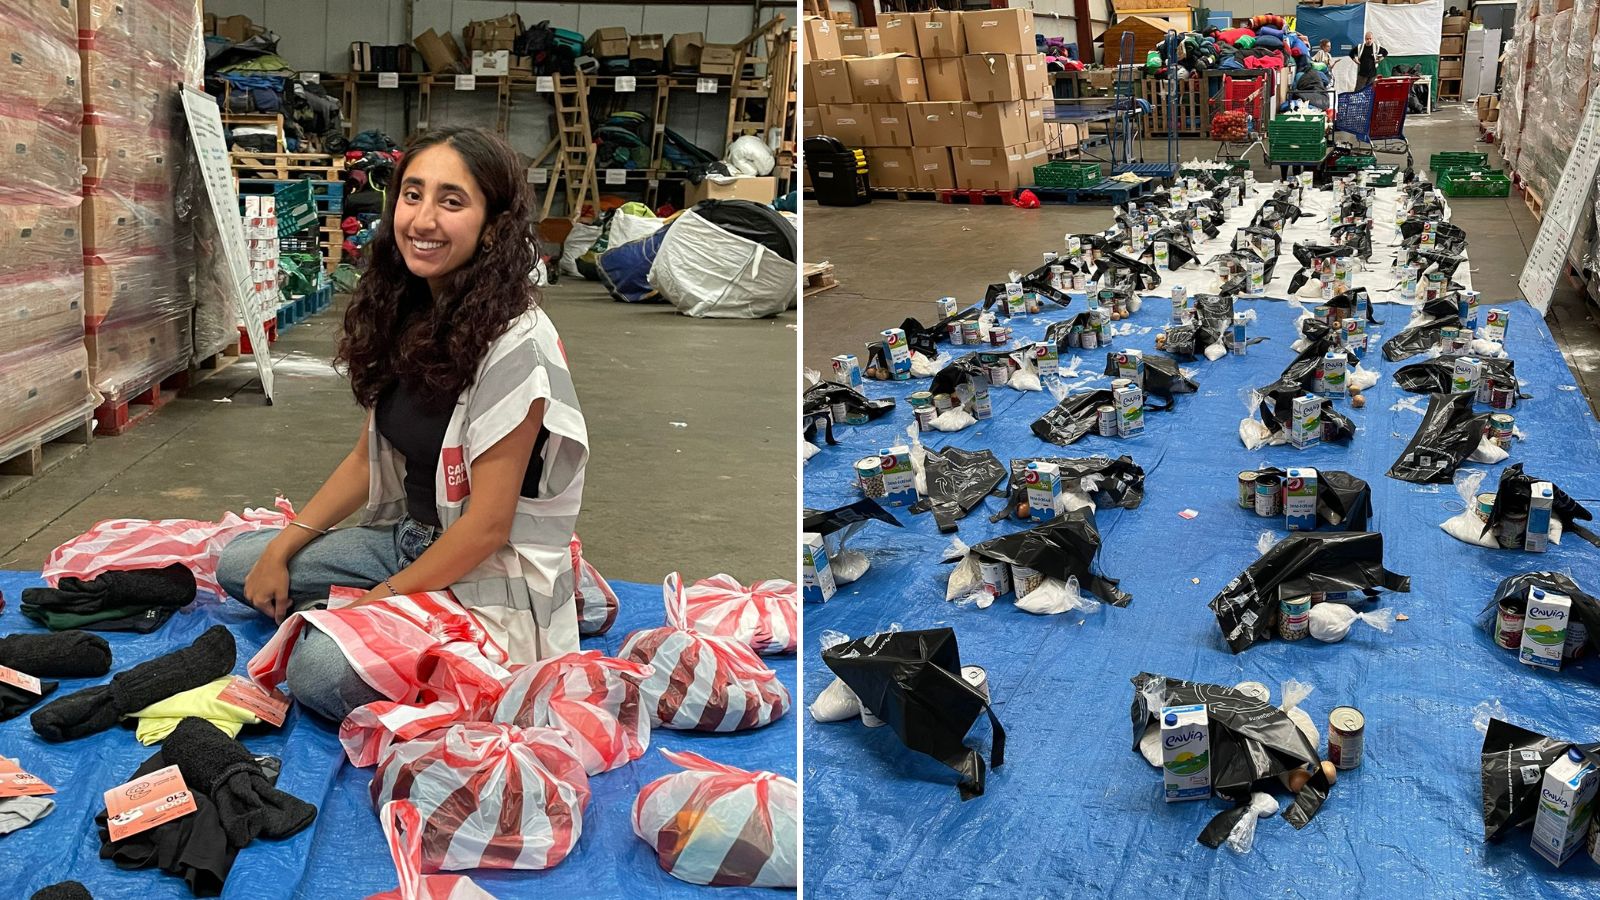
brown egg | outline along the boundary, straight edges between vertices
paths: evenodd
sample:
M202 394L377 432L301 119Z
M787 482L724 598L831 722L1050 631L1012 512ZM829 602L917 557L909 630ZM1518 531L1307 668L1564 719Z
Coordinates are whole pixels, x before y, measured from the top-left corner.
M1338 775L1336 766L1330 761L1324 760L1321 764L1321 771L1331 787L1337 782Z
M1285 774L1284 781L1291 792L1298 792L1310 778L1311 774L1308 770L1302 769L1295 769Z
M1031 507L1027 502L1019 503L1016 509L1016 516L1020 519L1026 519L1030 517L1031 513Z
M1164 349L1167 341L1165 334L1158 334L1155 339L1155 345L1156 349Z
M1366 404L1365 397L1358 394L1353 396L1351 402L1353 408L1360 409L1364 408Z

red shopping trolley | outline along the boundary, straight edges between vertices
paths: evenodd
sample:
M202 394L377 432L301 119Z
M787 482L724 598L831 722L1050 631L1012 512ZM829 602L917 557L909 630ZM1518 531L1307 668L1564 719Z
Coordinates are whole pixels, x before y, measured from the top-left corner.
M1372 152L1410 155L1404 131L1407 106L1413 83L1417 80L1414 76L1379 77L1363 90L1339 94L1334 124L1334 131L1348 133Z
M1241 77L1223 75L1221 92L1211 98L1214 108L1211 124L1211 137L1218 142L1216 159L1243 159L1251 150L1261 146L1261 134L1269 115L1271 99L1273 95L1273 70L1260 70Z

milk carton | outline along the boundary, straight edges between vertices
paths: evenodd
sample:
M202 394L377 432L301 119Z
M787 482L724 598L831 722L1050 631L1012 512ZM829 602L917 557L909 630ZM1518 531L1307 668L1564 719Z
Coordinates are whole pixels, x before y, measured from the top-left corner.
M1023 285L1018 282L1007 282L1004 286L1006 301L1006 305L1008 317L1019 317L1027 314L1026 301L1024 295Z
M1165 800L1169 802L1210 798L1211 790L1208 714L1205 704L1162 707L1160 718Z
M1484 337L1488 340L1503 344L1505 340L1509 316L1509 311L1491 307L1486 314L1484 332Z
M1143 392L1141 387L1136 384L1116 389L1113 393L1113 404L1117 413L1118 437L1127 437L1142 432L1144 428L1143 405Z
M1560 866L1577 851L1583 843L1593 812L1593 802L1600 779L1600 769L1588 762L1581 751L1571 748L1567 755L1553 763L1545 772L1534 822L1532 848L1555 866Z
M1570 597L1530 586L1519 658L1524 665L1559 670L1564 650L1568 620L1571 610Z
M1316 469L1309 467L1293 467L1286 469L1284 484L1284 508L1287 530L1314 531L1318 523L1316 506L1318 493L1318 474Z
M1291 408L1292 418L1290 430L1290 440L1297 449L1305 449L1320 443L1322 431L1321 417L1324 401L1319 395L1307 394L1293 399Z
M959 310L959 301L953 297L942 297L937 300L938 318L940 320L948 319L956 315Z
M857 357L851 354L843 354L832 358L833 381L860 390L863 384L862 372Z
M802 537L803 563L803 599L807 602L825 602L836 593L836 585L827 554L824 539L819 533L805 533Z
M1059 370L1059 347L1054 341L1047 340L1036 342L1033 347L1033 356L1038 375L1042 377L1057 374Z
M1461 357L1456 360L1453 367L1452 380L1452 392L1457 393L1477 392L1482 375L1482 361L1475 357Z
M1117 369L1118 377L1131 380L1134 384L1142 386L1144 370L1144 363L1142 352L1136 349L1125 349L1114 353L1114 361Z
M1545 552L1548 546L1553 500L1553 485L1548 482L1536 482L1531 487L1528 516L1524 541L1524 550L1531 552Z
M918 498L909 448L902 444L878 451L882 460L882 473L884 481L885 495L880 502L890 506L910 506L916 503Z
M1028 503L1030 508L1030 518L1035 521L1046 521L1055 518L1061 495L1061 484L1059 468L1056 464L1034 460L1027 465L1024 475Z
M881 331L881 344L884 350L885 362L889 369L893 380L909 380L911 371L910 353L905 332L897 327Z

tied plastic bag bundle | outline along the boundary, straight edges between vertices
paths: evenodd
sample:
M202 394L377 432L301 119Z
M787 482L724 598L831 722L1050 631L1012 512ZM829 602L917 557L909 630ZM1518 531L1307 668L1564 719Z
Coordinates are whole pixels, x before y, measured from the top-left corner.
M1586 633L1584 647L1590 653L1600 653L1600 600L1582 589L1578 584L1565 574L1546 571L1519 573L1502 580L1481 615L1480 624L1491 637L1495 636L1497 612L1503 606L1511 613L1525 616L1529 589L1534 588L1566 596L1571 600L1571 618L1584 626ZM1569 635L1574 630L1569 622Z
M1476 499L1482 482L1487 474L1481 471L1460 471L1454 475L1454 486L1462 502L1462 510L1455 515L1440 524L1441 529L1455 538L1469 544L1488 549L1496 549L1499 545L1484 519L1475 513Z
M1293 256L1300 263L1300 267L1291 278L1288 289L1291 294L1297 293L1311 282L1312 268L1332 264L1335 260L1353 258L1356 254L1354 249L1348 246L1295 243L1292 249Z
M421 815L410 801L395 801L383 805L378 814L383 832L398 874L399 888L371 895L366 900L496 900L467 876L423 874L422 827Z
M988 379L976 352L962 356L947 364L935 375L928 391L936 395L941 393L954 394L956 390L976 379Z
M1097 428L1098 407L1113 404L1112 392L1107 389L1097 389L1082 393L1069 395L1030 426L1033 433L1041 439L1057 445L1068 446Z
M914 351L910 353L911 361L911 378L931 378L949 364L951 358L946 354L935 355Z
M1407 392L1423 394L1442 393L1452 393L1455 365L1458 360L1466 358L1466 354L1446 353L1433 358L1406 365L1397 370L1394 376L1397 386ZM1515 361L1509 358L1491 359L1476 357L1479 361L1482 379L1489 382L1492 387L1510 390L1517 399L1526 399L1526 395L1521 395L1515 373Z
M1042 385L1032 351L1032 346L1014 351L1008 354L1017 367L1011 374L1007 382L1008 386L1020 392L1030 392L1042 390Z
M1450 482L1458 466L1480 448L1490 414L1479 414L1474 411L1475 394L1468 392L1457 394L1433 394L1416 433L1387 473L1390 478L1420 484L1444 484Z
M741 642L759 655L793 653L797 647L799 589L793 582L777 579L768 579L745 586L729 575L720 574L695 582L685 589L688 628L701 634L732 638Z
M614 623L619 607L619 600L607 582L594 567L582 555L582 544L575 533L570 546L576 580L575 601L577 606L580 636L591 637L605 634Z
M648 708L660 699L644 695L641 684L655 673L650 666L604 656L599 650L587 650L549 658L519 669L507 681L492 716L494 721L523 728L551 729L564 735L590 776L609 771L641 757L649 746L650 716Z
M1144 370L1143 387L1146 398L1146 408L1157 411L1171 409L1175 404L1175 395L1198 392L1198 384L1179 368L1176 360L1168 355L1146 354L1144 358ZM1165 402L1162 406L1150 402L1151 398L1159 398Z
M1456 295L1452 293L1426 302L1414 315L1408 326L1381 345L1385 360L1396 362L1430 351L1440 343L1440 331L1446 327L1459 327L1461 323Z
M1032 568L1045 577L1064 582L1072 579L1097 597L1117 607L1126 607L1133 597L1118 588L1118 581L1095 573L1092 569L1101 541L1091 510L1075 509L1063 512L1054 518L1032 529L995 538L974 545L951 578L950 585L954 589L963 576L977 571L979 559Z
M1480 759L1483 818L1486 842L1496 843L1505 838L1512 829L1532 826L1539 807L1544 771L1575 747L1591 764L1600 765L1600 742L1581 744L1549 737L1492 717L1484 736Z
M1339 642L1346 638L1353 624L1360 621L1384 633L1391 633L1395 620L1394 610L1386 608L1362 613L1356 612L1353 608L1337 602L1323 602L1312 607L1309 618L1309 629L1312 637L1323 642Z
M947 433L957 432L976 424L978 420L963 406L959 405L936 415L930 423L935 430Z
M861 713L860 700L843 680L835 676L832 682L817 695L809 710L814 720L820 723L837 722L859 717ZM822 652L834 646L848 642L850 638L841 632L824 629L818 642ZM900 631L897 623L890 626L889 631Z
M509 672L484 657L472 643L458 642L428 647L418 660L414 678L419 686L413 696L397 701L379 700L354 709L340 725L339 738L351 763L360 767L375 764L396 742L404 742L458 723L482 721L502 695Z
M1493 505L1483 529L1500 537L1500 546L1522 547L1522 535L1526 530L1524 522L1529 512L1533 485L1543 480L1523 473L1523 463L1517 463L1502 470ZM1571 532L1600 547L1600 538L1577 522L1592 520L1592 514L1562 489L1552 483L1553 496L1551 510L1550 541L1559 545L1561 532Z
M1006 478L1006 471L989 449L973 452L954 447L948 447L927 453L925 460L926 494L911 508L915 512L932 511L940 533L950 533L957 530L957 522L997 489Z
M1082 595L1075 577L1064 582L1054 578L1044 578L1036 588L1017 598L1016 606L1023 611L1038 615L1052 615L1075 611L1091 613L1100 610L1100 603Z
M1294 399L1313 393L1289 381L1281 381L1252 396L1259 397L1258 409L1262 425L1268 434L1288 436L1293 420ZM1324 396L1315 415L1320 427L1321 442L1332 444L1348 443L1354 437L1355 425L1351 419L1334 409L1328 398Z
M830 564L836 585L848 584L858 579L868 570L870 563L865 554L847 547L846 543L870 521L881 521L896 527L903 527L897 519L873 499L865 498L855 503L829 510L816 510L808 508L804 510L802 532L820 534L825 540Z
M797 886L799 845L798 794L796 782L771 772L749 771L711 761L694 753L662 751L664 757L684 770L654 780L642 788L631 809L634 832L655 850L662 869L681 881L702 885L790 888Z
M625 640L620 653L621 658L650 665L655 673L641 685L646 695L660 698L652 712L658 725L674 729L719 732L739 731L764 726L784 716L792 702L787 689L745 644L735 639L698 634L688 627L687 601L679 576L674 572L664 580L667 626L633 632Z
M987 715L992 729L990 765L998 769L1004 762L1005 732L991 708L989 696L962 678L962 664L954 630L947 628L913 631L885 632L835 645L822 651L825 664L859 697L863 709L882 719L910 750L928 755L960 774L959 792L964 801L983 795L987 767L978 751L965 745L965 737L980 716Z
M588 777L580 760L564 736L555 730L478 722L459 725L393 746L379 763L371 783L371 799L376 810L393 801L410 800L422 820L422 868L431 871L480 868L545 869L559 864L570 852L582 833L584 810L590 798Z
M1130 456L1123 455L1114 459L1106 456L1076 457L1042 457L1012 458L1009 468L1010 484L1009 497L1011 510L1027 499L1026 471L1030 463L1039 462L1056 466L1059 472L1063 495L1071 498L1065 508L1088 508L1091 512L1103 507L1138 508L1142 502L1145 472ZM1010 509L999 512L991 521L996 521L1011 513Z
M1271 636L1277 626L1279 599L1325 592L1361 592L1371 598L1378 588L1408 593L1411 579L1387 570L1382 563L1383 535L1378 532L1350 532L1334 533L1294 532L1278 542L1231 581L1209 603L1231 652L1238 653Z

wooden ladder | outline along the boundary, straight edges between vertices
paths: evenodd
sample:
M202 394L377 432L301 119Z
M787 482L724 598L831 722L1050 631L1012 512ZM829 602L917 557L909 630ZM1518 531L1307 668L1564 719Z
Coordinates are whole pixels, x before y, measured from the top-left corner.
M775 78L779 69L787 69L788 55L779 55L780 34L786 21L784 16L778 15L747 36L738 46L730 90L728 125L723 152L737 138L746 134L759 134L771 145L770 130L777 85ZM767 100L767 114L760 120L750 119L746 102L753 99ZM763 71L754 78L746 79L744 73L745 64L753 59ZM758 47L765 52L758 55Z
M586 203L591 215L598 216L601 208L595 165L595 151L588 107L588 84L584 74L580 72L573 76L555 75L552 99L555 107L557 133L553 141L558 151L556 165L545 194L541 218L549 218L558 180L563 186L567 202L568 218L577 221L582 219Z

